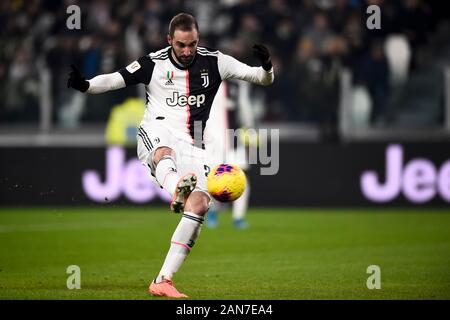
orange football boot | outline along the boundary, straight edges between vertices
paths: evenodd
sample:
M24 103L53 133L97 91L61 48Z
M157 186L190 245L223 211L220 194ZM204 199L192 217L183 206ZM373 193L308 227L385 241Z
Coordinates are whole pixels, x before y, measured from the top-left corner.
M172 280L163 278L162 282L156 283L155 284L155 280L153 280L149 287L149 293L155 296L161 296L173 298L188 298L188 296L184 294L179 292L174 286Z

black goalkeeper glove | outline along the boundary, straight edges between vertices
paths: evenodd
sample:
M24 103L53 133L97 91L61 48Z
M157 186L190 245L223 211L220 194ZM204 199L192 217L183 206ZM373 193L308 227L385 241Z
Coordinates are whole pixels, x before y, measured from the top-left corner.
M81 73L77 67L72 64L71 66L72 70L69 75L69 78L67 82L67 87L69 88L71 87L82 92L86 92L89 87L89 83Z
M271 59L269 50L263 45L261 44L257 44L252 47L254 56L260 60L262 64L262 67L267 71L269 71L272 67Z

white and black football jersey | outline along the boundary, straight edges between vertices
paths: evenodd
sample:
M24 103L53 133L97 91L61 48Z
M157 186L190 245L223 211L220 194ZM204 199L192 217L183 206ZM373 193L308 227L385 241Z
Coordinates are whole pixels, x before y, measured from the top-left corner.
M170 128L173 134L193 144L197 144L194 138L203 137L203 132L210 113L211 107L222 80L231 79L239 79L248 81L253 83L266 85L273 82L273 69L268 72L261 67L251 67L217 50L213 50L203 47L198 47L193 61L187 66L181 66L172 58L170 46L161 50L142 57L119 71L125 82L126 86L138 84L145 84L147 97L146 109L142 125L150 125L155 121L162 121L166 127ZM194 132L194 129L202 132Z

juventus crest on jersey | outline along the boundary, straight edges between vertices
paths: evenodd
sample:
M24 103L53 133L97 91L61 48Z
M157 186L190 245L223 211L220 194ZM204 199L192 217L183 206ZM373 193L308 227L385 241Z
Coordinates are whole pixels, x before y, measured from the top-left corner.
M201 138L208 119L211 107L218 89L222 81L229 78L241 79L260 84L270 84L273 80L273 73L264 71L261 67L250 67L223 53L203 47L198 47L193 61L187 66L182 66L175 61L171 53L171 47L167 47L161 50L142 57L119 71L124 79L127 86L141 83L146 86L147 106L143 121L145 125L154 121L161 121L173 131L175 135L184 136L193 141L194 137L199 137L198 133L193 130L201 130L200 134Z

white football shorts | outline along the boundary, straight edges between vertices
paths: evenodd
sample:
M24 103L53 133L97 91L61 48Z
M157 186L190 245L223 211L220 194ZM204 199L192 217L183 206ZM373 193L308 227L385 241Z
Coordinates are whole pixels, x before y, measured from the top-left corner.
M183 134L189 137L187 134L181 133L176 134L170 129L158 122L154 122L147 125L138 127L137 142L137 149L138 157L142 164L149 169L152 180L159 185L155 177L154 167L152 162L153 152L160 147L168 147L175 151L175 160L180 177L188 173L195 173L197 177L197 185L196 190L204 192L209 195L207 192L207 175L211 169L206 161L206 155L205 150L194 146L187 141L188 138L182 139L181 137Z

